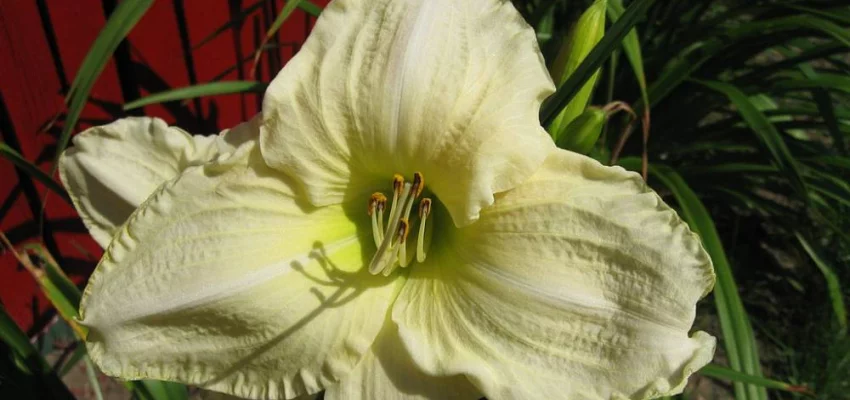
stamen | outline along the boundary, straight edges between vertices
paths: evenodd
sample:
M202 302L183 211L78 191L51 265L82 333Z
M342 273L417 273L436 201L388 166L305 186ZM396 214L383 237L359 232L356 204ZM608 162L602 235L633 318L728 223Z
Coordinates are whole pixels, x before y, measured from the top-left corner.
M419 218L423 219L423 220L427 218L427 217L430 213L432 202L430 198L423 198L420 202L419 208L418 210Z
M398 259L401 267L406 267L410 261L407 256L407 238L409 231L409 220L404 217L401 221L398 234L400 239L400 243L398 251L399 253Z
M406 208L406 206L410 199L412 184L410 183L404 183L403 188L399 196L397 204L393 204L389 218L389 223L384 235L392 237L398 227L398 221L406 216L403 212Z
M378 204L377 209L378 230L379 242L383 240L384 234L384 211L386 204L386 198L384 195L384 201Z
M386 253L394 247L392 243L395 238L400 219L397 215L402 210L402 206L396 208L396 203L394 202L391 209L389 224L376 253L371 260L369 268L370 273L374 275L378 273L384 269L386 263L385 258ZM412 184L404 182L402 191L397 201L401 203L406 203L410 197ZM396 258L392 257L390 259L394 263ZM396 253L391 251L393 255Z
M404 211L401 215L401 218L408 219L411 211L414 200L421 194L424 189L424 179L421 173L418 172L414 174L414 178L411 189L411 196L407 200L407 201L404 205Z
M431 198L425 198L421 200L419 207L419 215L420 221L417 242L417 248L416 257L418 262L424 262L426 257L425 240L426 222L431 210Z
M380 246L381 240L380 236L381 234L378 229L377 213L370 213L371 215L371 219L373 239L374 242L376 247Z
M400 219L397 236L393 250L394 256L397 255L399 262L392 262L385 267L382 273L386 277L399 265L405 268L408 262L406 252L406 241L409 230L409 223L407 219Z
M427 222L432 206L432 200L428 198L422 199L418 207L419 223L419 230L416 243L408 243L407 239L412 228L409 219L414 201L423 193L425 185L423 175L416 171L411 182L405 182L403 176L399 174L393 175L393 198L386 225L384 227L384 212L386 208L387 197L379 192L374 193L370 199L368 210L372 222L373 236L377 249L369 264L369 272L374 275L380 273L387 277L398 267L407 267L413 260L413 252L415 251L417 261L424 262L432 228L428 229Z
M382 210L386 202L386 196L381 193L377 192L372 194L369 202L368 213L371 217L372 229L373 237L376 247L379 246L382 240L382 231L379 225L379 215L382 223L382 213L378 210Z
M400 194L403 188L404 180L403 176L400 174L394 174L393 179L393 188L394 192Z
M400 196L403 190L404 184L404 180L403 176L399 174L395 174L393 178L393 184L392 182L393 190L393 199L391 204L390 215L389 213L390 219L393 219L398 202Z
M399 242L401 243L405 243L409 232L409 223L408 219L404 218L400 220L399 225L398 232Z

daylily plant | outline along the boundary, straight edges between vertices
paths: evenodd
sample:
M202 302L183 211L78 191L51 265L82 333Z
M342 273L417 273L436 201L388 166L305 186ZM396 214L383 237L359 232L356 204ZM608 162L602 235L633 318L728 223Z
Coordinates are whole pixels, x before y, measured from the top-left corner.
M716 339L701 331L689 335L697 301L713 288L713 268L696 235L637 175L555 147L537 120L540 102L554 91L532 30L507 0L334 1L325 9L305 45L270 84L258 117L216 137L193 136L153 118L126 119L80 133L61 161L61 176L91 234L107 250L86 287L80 310L90 356L105 373L127 379L148 378L177 381L248 398L292 398L324 391L327 399L474 399L647 398L681 392L689 376L712 359Z

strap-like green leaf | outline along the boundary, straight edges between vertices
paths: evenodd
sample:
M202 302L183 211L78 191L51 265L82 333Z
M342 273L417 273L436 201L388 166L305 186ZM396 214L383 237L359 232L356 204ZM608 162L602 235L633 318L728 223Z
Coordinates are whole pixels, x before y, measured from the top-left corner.
M731 40L737 40L746 37L802 29L822 33L839 41L850 47L850 31L841 26L823 18L818 17L811 15L797 15L793 16L785 17L744 24L728 33Z
M23 171L28 175L45 185L49 189L50 189L71 205L71 200L69 195L60 184L51 178L51 176L44 172L38 167L24 158L23 156L4 143L0 143L0 156L8 160Z
M17 325L8 314L2 304L0 304L0 340L8 346L16 360L19 360L19 367L24 369L30 374L38 375L42 379L41 383L45 384L47 388L47 392L53 397L50 398L72 400L75 398L64 384L51 369L49 365L32 343L27 336ZM4 386L12 382L3 382Z
M61 368L58 368L58 373L60 377L63 377L69 373L77 363L83 359L83 357L87 356L87 351L85 345L81 341L76 343L76 347L73 352L61 366ZM58 365L54 365L54 369L57 369Z
M819 88L834 90L846 93L850 93L850 77L843 75L827 73L819 73L815 76L808 77L797 79L782 80L775 83L774 87L778 89L789 90L795 90Z
M842 332L846 332L847 326L848 325L846 308L843 300L843 296L838 276L834 270L823 258L820 250L816 248L816 244L810 241L800 232L795 232L796 237L807 254L821 272L827 284L828 292L836 319Z
M271 37L279 30L282 25L289 17L292 13L300 4L304 0L291 0L286 2L286 3L281 11L275 19L266 34L267 39Z
M82 295L81 291L65 275L52 257L43 246L37 244L25 246L29 249L35 251L43 261L37 271L31 271L45 295L65 320L72 324L76 325L75 331L79 337L84 338L87 330L74 322ZM188 392L184 385L170 382L148 381L137 381L135 382L126 382L125 386L134 393L135 398L149 400L188 400ZM26 337L21 338L22 333L16 334L12 328L3 325L7 323L0 314L0 339L17 347L21 352L20 356L32 362L39 361L31 355L31 351L34 351L40 357L36 349L29 350L21 342L26 340L26 344L30 344ZM43 371L51 371L42 358L43 365L35 364L27 366L31 368L48 368ZM33 265L28 265L27 269L33 269ZM83 352L79 357L85 357ZM63 367L62 372L68 369ZM56 376L51 372L50 376Z
M280 28L285 21L290 17L293 12L304 0L291 0L286 2L284 7L275 19L263 38L254 55L251 77L253 77L262 54L262 50Z
M184 400L188 399L188 392L185 386L177 383L151 380L142 380L133 382L131 388L140 400Z
M806 159L809 161L823 164L833 166L844 169L850 172L850 157L835 156L823 155L825 156L820 156L809 159Z
M713 33L704 40L696 43L689 47L669 64L659 78L651 84L648 90L650 105L654 105L667 96L703 64L717 55L729 45L753 37L800 29L822 33L837 40L846 46L850 47L850 31L829 21L809 15L800 15L752 22L733 29ZM634 106L636 112L642 111L643 103Z
M97 369L94 364L88 356L84 356L84 361L86 365L86 374L91 388L94 394L96 400L104 400L103 395L97 374Z
M82 296L80 289L72 282L43 245L39 243L24 245L24 248L33 252L41 259L39 265L41 268L42 276L46 282L43 287L51 289L45 293L48 298L54 306L66 320L72 321L78 317L78 309Z
M725 95L735 107L743 119L752 130L780 169L785 175L795 189L799 193L802 200L808 201L808 196L805 184L796 164L796 161L784 141L781 135L770 121L752 102L741 90L730 84L717 81L695 81L699 84Z
M845 142L844 134L841 130L836 113L836 109L829 94L826 90L813 90L812 95L819 111L825 122L828 131L835 142L835 146L840 154L846 155L848 152Z
M315 17L317 17L322 13L322 9L323 8L308 0L302 0L297 6L307 13Z
M644 104L649 104L649 100L646 80L644 70L642 52L638 35L636 28L632 28L622 42L623 49L635 75L641 92L641 97ZM608 0L608 14L612 22L616 22L621 17L624 12L624 7L621 0ZM644 114L648 116L648 108L645 108Z
M846 5L844 9L838 8L830 9L809 7L797 4L786 4L785 7L808 13L830 19L840 23L850 24L850 16L839 11L847 12Z
M262 82L252 81L224 81L202 84L174 89L153 94L128 103L123 106L124 110L130 110L148 105L172 101L188 99L206 96L240 93L261 93L265 91L267 84Z
M810 393L808 389L804 386L794 385L788 383L765 378L760 376L756 376L750 375L728 368L714 364L708 364L699 371L699 374L710 377L735 382L750 383L770 389L774 389L791 392L804 393Z
M57 144L54 169L58 166L59 157L66 147L89 96L91 89L113 53L120 43L153 4L153 0L135 0L131 1L122 1L116 8L109 18L85 57L77 73L66 98L68 109L61 134Z

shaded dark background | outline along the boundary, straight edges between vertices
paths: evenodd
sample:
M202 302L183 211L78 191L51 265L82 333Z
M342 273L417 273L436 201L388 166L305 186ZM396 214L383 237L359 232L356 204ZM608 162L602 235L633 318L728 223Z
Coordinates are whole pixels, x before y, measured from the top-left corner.
M121 105L149 94L173 88L221 80L250 80L254 51L285 2L278 0L158 0L121 44L95 84L75 132L128 115L157 116L192 133L215 133L247 119L260 110L262 94L229 95L149 106L129 112L122 111ZM64 113L63 99L85 55L117 4L117 0L0 0L0 133L2 141L47 172L51 170L55 144L63 125ZM6 160L0 160L0 228L16 246L42 240L72 279L80 285L84 283L101 254L101 250L89 236L73 208ZM31 335L43 330L57 316L29 273L19 265L9 251L0 254L0 300L23 330ZM301 46L316 19L297 9L279 31L271 49L265 51L253 80L269 81ZM226 28L211 40L199 46L204 39L221 28ZM328 0L313 0L320 6L325 6Z

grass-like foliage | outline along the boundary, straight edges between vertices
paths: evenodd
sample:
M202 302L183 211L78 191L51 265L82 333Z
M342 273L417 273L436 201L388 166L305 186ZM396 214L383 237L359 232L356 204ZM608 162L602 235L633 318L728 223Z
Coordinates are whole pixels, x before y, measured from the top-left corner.
M715 263L719 279L713 302L700 309L698 324L719 328L720 348L716 362L753 375L762 375L808 386L820 398L844 398L850 385L850 349L848 345L846 303L850 289L850 208L850 148L850 4L840 1L655 1L636 28L639 55L628 41L607 59L590 104L603 105L619 99L630 104L639 116L649 107L652 116L645 148L639 124L628 125L626 118L613 117L591 155L603 162L616 162L640 172L642 156L649 162L649 183L679 209L694 229L701 235ZM547 59L554 60L572 23L591 2L517 1L537 30ZM730 389L737 398L766 398L765 390L739 382ZM621 1L609 0L610 17L622 13ZM799 395L771 391L770 397L789 398Z
M715 292L698 309L697 326L718 336L719 346L715 363L701 372L702 384L689 386L682 398L708 397L750 399L816 397L827 399L845 399L850 388L850 339L847 335L847 301L850 294L850 52L850 7L846 0L512 0L536 33L559 89L541 109L541 120L561 146L587 153L604 163L617 164L642 173L701 237L714 262L718 278ZM64 149L90 90L115 48L150 7L150 1L131 6L127 0L112 16L84 62L68 96L67 119L57 150ZM65 399L70 395L57 378L78 360L87 360L83 346L63 365L49 366L0 307L0 338L14 355L14 363L2 366L9 376L44 376L51 395ZM49 254L31 249L16 253L72 328L79 294ZM267 81L211 82L152 95L123 106L128 109L155 103L227 93L262 91ZM125 385L141 399L186 398L186 388L157 382L129 382ZM8 147L0 155L58 194L68 196L52 177ZM270 39L296 7L316 16L322 11L310 1L289 1L265 36ZM604 35L584 36L578 23L582 14L594 7L594 13L581 20L596 32L604 25ZM227 24L195 45L199 46L228 31ZM266 49L265 42L255 50L258 59Z

